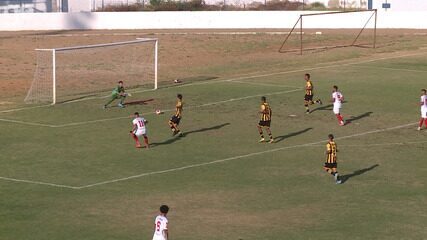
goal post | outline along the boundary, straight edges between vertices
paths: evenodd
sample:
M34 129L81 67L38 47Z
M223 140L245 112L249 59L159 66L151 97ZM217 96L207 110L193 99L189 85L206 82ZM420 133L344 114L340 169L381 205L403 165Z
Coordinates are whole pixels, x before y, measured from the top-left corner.
M135 40L100 44L48 49L35 49L37 57L36 61L37 65L34 73L34 77L30 88L25 99L25 103L48 103L55 104L90 97L99 96L112 90L121 79L124 83L127 90L134 91L141 91L158 88L158 38L139 38Z
M300 14L299 18L286 36L278 51L281 53L292 52L298 52L302 55L304 51L331 48L350 47L354 46L376 48L377 9L371 10L363 10L332 12L327 12ZM345 19L342 15L346 15Z

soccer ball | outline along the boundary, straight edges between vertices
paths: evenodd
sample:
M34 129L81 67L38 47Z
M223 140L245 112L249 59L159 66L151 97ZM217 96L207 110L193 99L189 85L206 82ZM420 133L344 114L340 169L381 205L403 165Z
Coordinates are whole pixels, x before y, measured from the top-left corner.
M162 113L161 110L157 109L156 111L155 109L155 113L158 115Z

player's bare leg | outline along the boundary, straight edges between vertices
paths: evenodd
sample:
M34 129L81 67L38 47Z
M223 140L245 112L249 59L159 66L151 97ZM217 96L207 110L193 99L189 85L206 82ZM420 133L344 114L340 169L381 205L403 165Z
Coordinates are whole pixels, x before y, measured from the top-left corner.
M310 113L309 106L309 101L305 101L304 104L306 110L306 114L309 114Z
M257 125L257 128L261 138L260 138L259 142L264 142L265 140L263 133L262 127L259 125Z
M131 131L131 135L132 137L135 141L135 146L138 148L142 147L141 146L141 144L140 144L138 136L137 136L133 133Z
M343 118L339 112L337 115L336 113L336 116L338 120L340 126L344 126L345 125L344 122Z
M274 141L274 139L271 132L270 127L266 127L266 130L270 138L269 143L273 143Z
M334 178L337 184L341 184L342 182L339 178L339 173L338 173L336 168L328 168L324 167L325 171L331 174Z
M180 136L182 135L181 131L179 130L181 129L179 129L177 124L171 121L169 121L169 125L173 133L173 137L174 136L178 134L180 134Z
M427 129L427 118L421 118L419 124L419 126L417 130L419 131L423 128L422 127L424 121L426 127Z
M145 146L147 148L149 148L149 144L148 137L145 135L143 135Z

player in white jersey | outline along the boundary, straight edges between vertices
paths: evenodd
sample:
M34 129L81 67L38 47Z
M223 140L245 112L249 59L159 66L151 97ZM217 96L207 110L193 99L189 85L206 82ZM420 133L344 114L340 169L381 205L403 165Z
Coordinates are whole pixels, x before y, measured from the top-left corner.
M168 220L166 216L169 210L169 207L166 205L162 205L160 208L160 214L156 217L154 225L154 231L153 240L167 240L169 239L168 228Z
M344 122L343 118L340 113L340 111L342 104L344 100L344 97L341 92L338 91L338 87L336 85L334 86L333 87L332 99L333 105L333 111L337 118L340 126L344 126L345 123Z
M130 130L131 135L135 141L136 145L137 148L141 148L141 145L139 141L139 137L143 136L145 145L147 149L149 147L148 138L146 134L146 124L149 122L140 116L138 112L135 112L134 114L134 118L132 122L133 127L131 131Z
M427 127L427 91L426 89L422 89L421 92L420 102L421 110L421 118L419 124L418 130L421 130L423 122L425 123L426 129Z

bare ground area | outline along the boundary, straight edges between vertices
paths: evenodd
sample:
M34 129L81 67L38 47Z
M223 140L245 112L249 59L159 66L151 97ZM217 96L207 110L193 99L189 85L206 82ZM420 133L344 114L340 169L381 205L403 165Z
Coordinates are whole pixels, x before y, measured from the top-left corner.
M168 83L177 78L183 79L187 81L199 81L216 78L242 75L257 72L267 72L306 67L349 59L369 57L375 54L395 54L401 51L414 51L427 46L427 30L418 30L398 29L394 30L384 29L378 30L377 43L378 48L374 50L367 48L346 48L312 52L307 52L302 56L292 53L277 53L288 30L224 30L181 30L177 31L167 30L137 30L119 31L115 30L89 31L0 32L0 108L7 108L22 104L26 93L30 86L36 65L35 48L53 48L131 40L137 37L155 37L159 39L159 81ZM308 45L339 44L353 40L357 30L322 30L322 38L313 37L313 33L320 30L310 29L304 33L304 44ZM368 29L366 36L362 36L363 41L373 41ZM292 40L289 47L299 47L297 40Z

